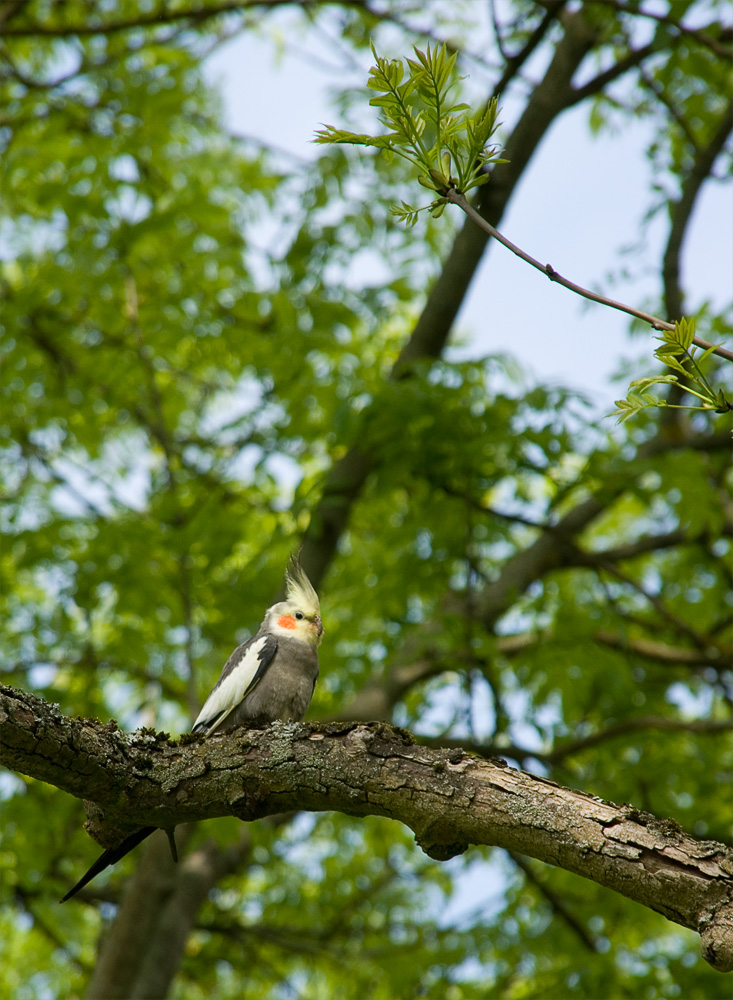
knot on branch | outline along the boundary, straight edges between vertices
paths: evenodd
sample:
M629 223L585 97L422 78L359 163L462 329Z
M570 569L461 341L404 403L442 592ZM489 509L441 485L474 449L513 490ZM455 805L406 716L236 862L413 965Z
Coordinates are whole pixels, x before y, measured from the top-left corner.
M436 821L415 836L416 844L422 849L425 854L434 860L441 861L447 861L465 852L470 844L456 837L456 831L454 827Z
M704 959L719 972L733 972L733 899L717 907L700 920L698 929L701 937L701 952Z
M82 800L87 817L83 827L92 839L101 846L106 849L116 848L129 835L139 828L139 824L124 824L109 818L104 808L94 801L88 800Z

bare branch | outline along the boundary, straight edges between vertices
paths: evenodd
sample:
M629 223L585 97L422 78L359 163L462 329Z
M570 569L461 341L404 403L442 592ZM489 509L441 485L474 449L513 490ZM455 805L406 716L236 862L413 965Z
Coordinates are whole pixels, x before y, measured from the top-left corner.
M218 0L210 5L195 3L187 7L181 7L164 2L151 13L141 12L133 17L106 21L100 18L93 23L73 23L54 25L35 23L5 26L2 33L6 37L45 37L54 38L111 34L130 29L154 27L175 22L190 20L199 25L205 21L227 13L242 13L258 8L274 8L287 4L291 6L298 0ZM341 6L359 6L363 0L321 0L322 3L336 3ZM301 5L306 6L308 0L301 0Z
M574 89L573 94L573 103L578 104L587 98L596 94L630 70L639 65L659 47L653 42L636 50L630 50L625 56L582 86Z
M699 649L706 649L711 643L709 637L699 632L686 622L670 611L660 597L647 589L638 581L618 568L615 564L602 560L597 563L598 568L607 572L629 586L644 598L654 609L660 617L670 624L680 634L687 635Z
M441 736L437 737L419 737L420 743L430 747L446 749L461 749L490 761L497 761L506 757L522 763L533 760L552 766L604 743L634 732L652 731L689 732L704 736L713 736L733 730L733 719L717 720L690 720L667 718L659 715L626 719L610 725L585 737L566 741L550 749L538 749L498 740L487 742L458 737Z
M501 77L494 88L494 92L497 96L503 92L543 39L553 22L557 20L566 5L566 0L547 0L545 14L521 49L511 56L502 51L506 64ZM497 22L495 16L495 0L491 1L491 9L497 41L501 51L501 42Z
M27 0L7 0L0 8L0 32L7 35L7 27L4 26L18 13L22 10Z
M733 730L733 720L690 720L666 718L661 716L648 716L622 720L588 736L561 744L540 758L554 765L570 756L574 756L607 741L632 732L652 730L696 733L702 735L713 735Z
M673 666L685 666L696 667L711 666L717 669L725 668L729 665L733 651L730 647L725 648L720 645L711 643L704 649L694 649L672 646L663 642L639 637L631 638L621 634L600 629L593 637L596 642L607 647L623 650L640 657Z
M464 196L454 188L449 188L444 196L447 201L456 205L478 226L517 256L547 276L550 280L558 283L586 299L626 313L644 321L657 330L675 330L675 324L594 292L563 277L549 263L544 265L511 242L477 212ZM733 352L722 347L716 347L713 353L733 362ZM695 345L705 350L714 346L697 335L694 339Z
M631 8L622 0L601 0L604 7L611 6L621 13L627 14L633 17L644 17L668 25L676 29L680 34L694 40L710 50L719 58L729 61L733 60L733 50L725 47L705 29L696 29L683 24L670 14L663 14L641 9L637 7ZM712 24L708 28L715 28L720 26Z
M660 103L666 107L671 117L682 131L695 154L699 156L700 152L697 140L690 126L672 99L661 85L656 82L642 67L639 71L639 78L642 86L651 91Z
M603 561L618 562L651 552L678 546L687 543L691 543L697 539L690 538L681 528L658 535L644 535L634 541L623 544L597 552L590 551L583 554L588 561L597 563Z

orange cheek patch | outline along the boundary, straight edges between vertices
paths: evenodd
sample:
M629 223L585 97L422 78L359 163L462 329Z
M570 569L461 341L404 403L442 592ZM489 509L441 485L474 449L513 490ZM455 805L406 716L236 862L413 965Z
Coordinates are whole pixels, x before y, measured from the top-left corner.
M278 618L277 623L282 628L294 630L298 626L294 618L290 616L282 616Z

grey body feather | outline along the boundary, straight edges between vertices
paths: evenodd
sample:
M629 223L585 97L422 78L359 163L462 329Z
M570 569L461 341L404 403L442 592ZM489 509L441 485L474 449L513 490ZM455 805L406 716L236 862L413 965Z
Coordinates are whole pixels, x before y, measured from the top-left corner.
M286 605L278 604L269 610L258 633L246 642L237 647L227 661L218 680L191 731L208 735L229 730L240 725L256 725L276 721L299 721L304 715L312 696L318 675L317 646L292 637L282 629L277 637L270 631L271 623Z
M277 641L277 650L259 679L251 688L240 704L232 711L217 730L223 732L240 725L265 723L275 721L298 721L302 719L309 705L318 676L318 658L316 649L298 640L280 636Z

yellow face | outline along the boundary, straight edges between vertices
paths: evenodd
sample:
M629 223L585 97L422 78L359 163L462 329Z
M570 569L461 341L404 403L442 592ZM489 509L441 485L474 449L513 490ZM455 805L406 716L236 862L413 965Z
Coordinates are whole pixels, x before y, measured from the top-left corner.
M319 645L323 636L323 625L320 614L307 614L289 603L278 606L283 609L278 613L274 623L277 630L282 629L284 633L315 646Z
M273 632L281 632L317 647L321 641L323 633L323 627L319 612L300 609L295 603L287 601L277 605L271 610L275 612L271 625Z

